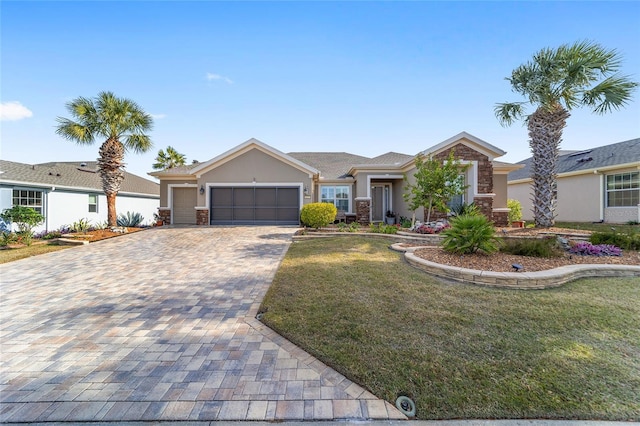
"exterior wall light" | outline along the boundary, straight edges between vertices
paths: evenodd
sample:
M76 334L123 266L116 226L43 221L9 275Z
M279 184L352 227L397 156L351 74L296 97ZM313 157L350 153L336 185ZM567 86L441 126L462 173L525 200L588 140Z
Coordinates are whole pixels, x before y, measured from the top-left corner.
M205 191L205 189L203 185L201 185L199 191L200 195L203 195Z

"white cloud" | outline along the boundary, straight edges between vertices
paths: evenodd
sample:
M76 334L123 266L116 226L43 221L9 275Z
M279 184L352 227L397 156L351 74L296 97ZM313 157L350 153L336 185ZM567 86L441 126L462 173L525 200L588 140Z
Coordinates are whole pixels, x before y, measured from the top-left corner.
M150 114L150 115L152 118L157 120L162 119L166 117L166 114Z
M207 73L206 76L206 80L208 81L221 80L227 83L228 84L233 84L233 81L230 79L226 77L222 76L218 74L212 73Z
M26 118L32 117L33 113L27 108L17 101L12 101L8 102L0 103L0 121L15 121L20 120Z

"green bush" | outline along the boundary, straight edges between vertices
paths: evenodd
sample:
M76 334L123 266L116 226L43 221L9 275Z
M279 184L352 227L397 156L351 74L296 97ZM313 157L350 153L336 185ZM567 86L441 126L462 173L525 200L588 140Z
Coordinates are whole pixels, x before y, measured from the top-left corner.
M609 231L607 232L596 232L592 233L588 241L595 245L601 244L614 245L623 249L632 250L640 250L640 234L632 233L617 233L614 231Z
M86 217L75 222L71 225L71 230L76 233L85 233L89 230L90 226L90 221Z
M498 240L495 236L493 224L483 215L463 215L454 217L450 221L451 227L445 230L440 234L444 236L441 246L447 251L459 254L467 254L474 253L480 250L486 253L492 253L498 250Z
M480 208L472 202L472 203L468 204L464 203L451 209L452 214L455 216L461 216L466 215L473 216L481 214Z
M508 220L510 224L515 221L522 221L522 208L521 204L518 200L512 199L507 199L507 207L510 209L508 215Z
M394 225L387 225L381 222L380 223L374 224L370 224L370 232L374 233L389 234L396 234L398 230L398 227Z
M117 225L123 227L139 227L144 220L142 214L135 212L136 213L127 211L126 215L122 214L118 215L117 220Z
M328 225L335 221L337 213L337 209L334 204L328 203L311 203L303 206L301 213L301 221L303 225L317 229Z
M555 238L524 238L520 239L508 238L504 238L499 251L515 255L536 257L549 258L561 256L563 252L559 249Z
M30 246L33 234L32 228L44 222L44 216L32 208L15 204L11 209L5 209L0 216L3 221L10 223L14 223L18 226L19 232L25 244Z

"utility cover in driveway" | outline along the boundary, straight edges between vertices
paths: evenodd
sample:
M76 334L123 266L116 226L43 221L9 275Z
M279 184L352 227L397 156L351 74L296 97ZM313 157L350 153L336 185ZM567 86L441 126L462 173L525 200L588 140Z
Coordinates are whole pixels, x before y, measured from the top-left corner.
M212 187L210 195L210 224L215 225L231 224L248 225L299 225L300 187Z

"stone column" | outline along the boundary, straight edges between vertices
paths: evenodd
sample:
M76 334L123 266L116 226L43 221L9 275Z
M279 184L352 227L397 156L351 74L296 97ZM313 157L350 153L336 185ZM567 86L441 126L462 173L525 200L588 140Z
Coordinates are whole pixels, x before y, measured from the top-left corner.
M196 224L199 225L208 225L210 224L209 219L209 209L205 207L201 208L197 207L196 210Z
M355 199L356 209L355 214L356 212L356 221L362 225L368 225L370 222L370 214L371 198L365 197L359 197Z
M158 215L163 222L164 225L170 225L171 223L171 210L167 208L166 209L162 208L158 208Z

